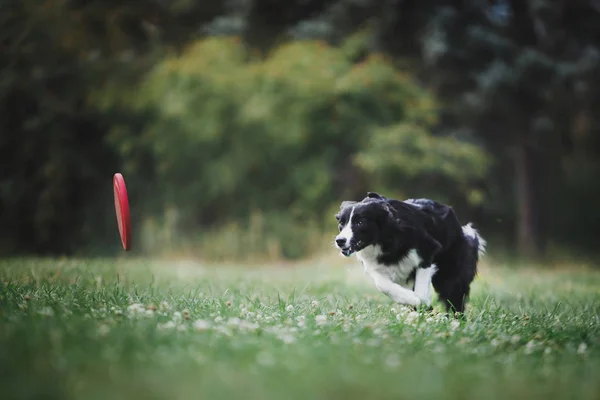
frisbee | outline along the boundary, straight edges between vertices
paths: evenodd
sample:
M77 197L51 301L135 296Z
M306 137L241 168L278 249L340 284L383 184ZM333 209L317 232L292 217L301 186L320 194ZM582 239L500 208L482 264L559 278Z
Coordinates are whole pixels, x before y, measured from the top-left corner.
M127 190L123 176L119 173L115 173L113 180L114 198L117 221L122 244L125 251L130 250L132 245L132 236L130 216L130 211Z

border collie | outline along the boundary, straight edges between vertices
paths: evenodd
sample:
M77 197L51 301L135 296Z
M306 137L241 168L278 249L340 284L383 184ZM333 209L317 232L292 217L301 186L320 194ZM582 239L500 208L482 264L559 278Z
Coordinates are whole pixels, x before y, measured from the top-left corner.
M431 308L429 289L431 283L448 311L463 313L470 291L470 286L476 275L479 258L484 254L486 242L470 224L462 226L451 207L428 199L412 199L401 201L387 198L377 193L369 192L363 201L342 201L339 212L335 215L340 233L335 237L335 245L346 258L354 254L362 264L366 273L372 278L377 289L397 303L411 306Z

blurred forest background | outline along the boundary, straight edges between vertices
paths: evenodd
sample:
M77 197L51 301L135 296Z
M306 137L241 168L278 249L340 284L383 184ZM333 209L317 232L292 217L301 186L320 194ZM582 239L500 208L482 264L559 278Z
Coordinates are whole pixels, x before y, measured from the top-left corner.
M121 171L127 181L133 216L135 251L144 254L187 254L214 260L297 259L330 249L336 226L333 215L342 200L359 199L372 190L396 198L431 197L453 205L463 222L472 220L489 242L491 252L543 259L564 254L595 255L600 231L600 113L596 112L600 97L600 1L594 0L231 0L227 1L175 0L4 0L0 4L0 255L102 255L121 251L114 211L112 175Z

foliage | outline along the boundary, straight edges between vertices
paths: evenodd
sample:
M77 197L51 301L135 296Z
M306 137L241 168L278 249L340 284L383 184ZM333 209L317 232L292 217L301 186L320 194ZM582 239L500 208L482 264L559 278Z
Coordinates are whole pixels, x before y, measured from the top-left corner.
M441 2L432 0L393 2L339 0L324 2L318 10L308 4L309 16L297 9L301 2L287 2L271 13L264 11L268 0L251 0L244 14L235 14L244 21L240 33L248 32L246 41L254 46L273 46L273 38L256 43L256 37L275 37L279 40L306 38L316 38L339 44L347 35L367 27L368 51L384 52L393 58L395 63L406 65L433 89L440 103L444 117L437 129L447 132L466 133L493 155L496 162L485 183L486 203L482 228L489 231L504 231L513 238L521 255L538 255L546 251L545 242L563 236L564 225L553 222L557 210L575 210L580 201L556 193L572 190L575 183L564 166L576 158L597 177L600 173L593 160L598 157L598 118L591 112L600 95L599 70L600 66L599 27L600 8L595 0L560 1L538 0L501 0L470 2ZM571 246L587 243L588 249L594 247L588 238L597 236L597 230L579 230L577 211L569 215L571 222L567 232L580 231L565 239ZM596 178L575 190L590 192L589 184ZM587 197L600 198L600 192L595 191ZM591 210L593 220L599 219L596 210ZM277 17L285 13L285 20Z
M350 270L327 263L284 268L215 267L141 260L70 260L12 260L0 262L0 383L5 399L28 399L32 397L85 399L94 398L162 398L327 399L384 399L408 397L457 399L502 397L564 399L596 399L600 383L596 376L600 366L599 273L573 268L562 271L532 271L525 268L501 268L484 271L475 282L465 321L453 320L440 313L440 303L432 313L418 313L392 303L371 285L356 264Z
M41 2L34 0L0 2L0 164L0 254L30 253L59 254L115 249L115 227L110 188L112 174L120 169L122 160L105 139L107 129L125 125L134 130L137 120L116 111L110 115L98 113L96 108L88 103L89 97L107 81L131 85L162 52L176 44L185 43L195 29L190 22L201 23L222 12L221 2L200 2L192 1L160 2L145 0L129 3L101 0L52 0Z
M151 199L176 208L179 214L181 232L192 233L200 225L207 227L246 220L253 213L263 213L270 222L265 228L274 230L279 239L265 231L254 239L276 240L284 256L302 257L308 250L302 237L309 241L311 235L293 234L300 225L308 226L325 218L330 226L330 206L339 204L341 194L359 196L368 190L398 190L398 183L403 177L417 178L434 173L451 182L461 181L461 189L468 186L473 177L481 178L486 172L485 155L477 147L430 134L428 130L436 120L436 108L431 96L406 74L398 71L383 57L373 54L357 65L348 59L343 50L313 41L296 42L283 45L273 50L266 59L254 59L237 38L211 38L190 44L183 54L167 58L156 66L140 86L135 98L122 104L134 110L148 110L148 121L134 143L132 133L118 128L110 137L127 160L137 145L150 154L155 163L158 195ZM355 168L369 182L369 186L344 178L345 168ZM130 159L126 173L134 181L140 167ZM394 175L397 180L380 181L374 178L382 173ZM109 90L107 96L97 101L107 104L117 96ZM252 245L245 252L257 251L264 246ZM224 248L224 255L233 256L232 248ZM209 246L202 254L214 253L215 247ZM352 163L354 153L364 161ZM375 159L385 159L390 164L371 162ZM451 157L437 157L448 151L453 152ZM279 215L279 223L274 222L273 215ZM381 155L381 146L385 146L386 154ZM224 235L231 236L226 227Z
M464 217L476 222L497 249L503 237L523 253L548 250L550 244L594 250L600 215L594 207L584 209L580 204L594 204L600 197L598 186L599 122L593 108L600 98L598 6L594 0L546 1L437 2L432 0L392 2L342 0L308 1L235 0L224 2L204 2L196 0L119 2L102 0L25 0L0 3L0 163L0 254L36 252L58 254L119 249L109 187L113 172L125 170L134 210L134 224L156 248L183 236L226 246L230 234L218 232L221 226L236 226L240 242L255 243L251 219L257 214L279 229L261 234L271 237L288 237L307 221L310 241L330 229L324 222L340 199L360 197L373 188L400 197L434 196L452 204ZM298 249L282 246L281 254L308 254L311 246L298 243Z

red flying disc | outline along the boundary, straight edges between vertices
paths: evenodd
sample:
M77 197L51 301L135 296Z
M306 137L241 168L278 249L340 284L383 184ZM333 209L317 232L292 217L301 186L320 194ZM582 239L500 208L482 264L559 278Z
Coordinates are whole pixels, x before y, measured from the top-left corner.
M114 196L116 214L119 232L120 234L123 247L126 251L130 250L132 245L132 236L129 204L127 190L123 176L119 173L115 173L113 180Z

